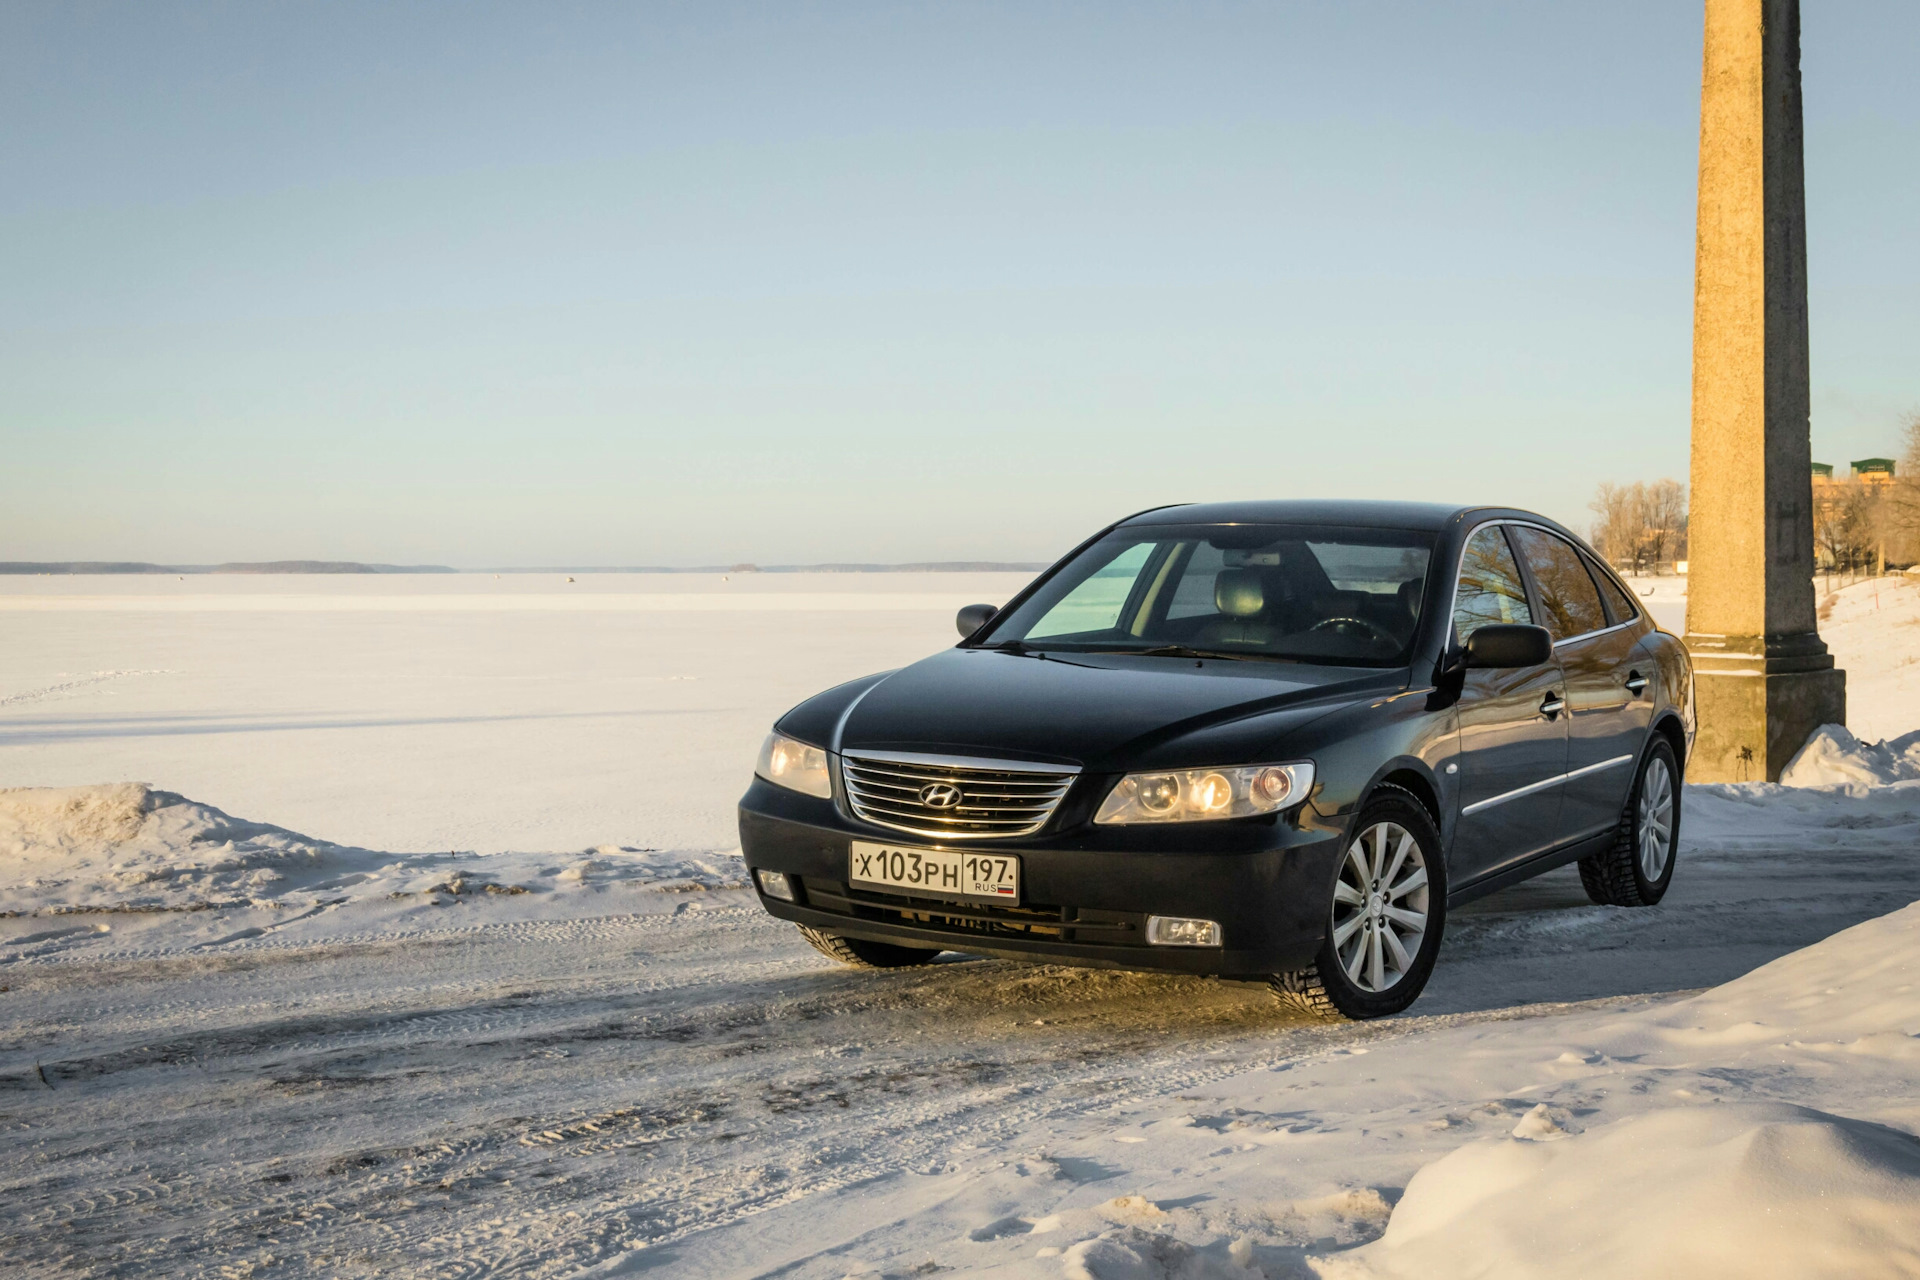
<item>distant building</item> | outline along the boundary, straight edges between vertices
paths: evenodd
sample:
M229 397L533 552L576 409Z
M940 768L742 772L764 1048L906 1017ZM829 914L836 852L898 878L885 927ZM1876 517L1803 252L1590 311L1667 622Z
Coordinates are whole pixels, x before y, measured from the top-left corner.
M1836 476L1832 464L1811 463L1817 567L1827 572L1867 570L1879 574L1890 556L1900 564L1913 550L1896 535L1890 544L1886 514L1880 509L1896 481L1896 462L1890 458L1879 457L1852 460L1847 477Z

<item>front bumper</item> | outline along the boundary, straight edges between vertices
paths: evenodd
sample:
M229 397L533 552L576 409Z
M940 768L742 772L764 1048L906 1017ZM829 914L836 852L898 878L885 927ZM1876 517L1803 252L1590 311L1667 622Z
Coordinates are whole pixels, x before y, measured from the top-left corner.
M1309 965L1325 933L1341 832L1321 824L1308 807L1295 822L1272 818L1201 824L1101 827L1084 824L1061 835L975 842L938 842L851 819L831 801L802 795L756 778L739 807L742 852L749 867L783 872L797 880L799 902L760 898L767 911L780 918L857 938L1000 957L1247 978ZM846 881L850 841L857 839L913 847L967 847L1020 856L1023 899L1018 906L940 901L851 887ZM1223 947L1213 949L1148 945L1144 927L1149 914L1206 918L1221 923Z

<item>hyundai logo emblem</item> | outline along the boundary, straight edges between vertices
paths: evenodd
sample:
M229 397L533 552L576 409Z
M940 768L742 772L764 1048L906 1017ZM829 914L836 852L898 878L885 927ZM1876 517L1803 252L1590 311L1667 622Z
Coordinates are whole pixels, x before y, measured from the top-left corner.
M958 806L962 800L962 794L958 786L950 783L935 783L923 787L918 794L921 802L929 807L939 809L949 809Z

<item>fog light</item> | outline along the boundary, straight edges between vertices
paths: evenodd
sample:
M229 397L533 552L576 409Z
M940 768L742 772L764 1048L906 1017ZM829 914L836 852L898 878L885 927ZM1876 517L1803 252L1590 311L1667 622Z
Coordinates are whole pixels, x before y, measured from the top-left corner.
M786 874L775 871L759 870L755 874L761 891L769 897L793 903L796 899L794 887Z
M1215 921L1202 919L1149 916L1147 931L1149 942L1156 945L1177 946L1216 947L1221 945L1220 927Z

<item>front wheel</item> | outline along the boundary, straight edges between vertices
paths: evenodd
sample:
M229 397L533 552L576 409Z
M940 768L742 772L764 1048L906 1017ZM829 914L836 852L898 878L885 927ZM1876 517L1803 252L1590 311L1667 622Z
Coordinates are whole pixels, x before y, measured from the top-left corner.
M1430 976L1441 939L1445 915L1446 877L1438 832L1426 811L1409 792L1386 785L1362 809L1335 877L1328 931L1311 967L1274 976L1270 985L1283 1004L1321 1018L1368 1019L1401 1012L1417 998Z
M858 968L879 969L916 966L931 962L940 952L936 949L923 949L844 936L801 925L799 930L808 943L823 954L843 964Z

